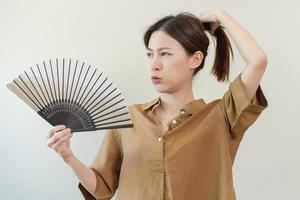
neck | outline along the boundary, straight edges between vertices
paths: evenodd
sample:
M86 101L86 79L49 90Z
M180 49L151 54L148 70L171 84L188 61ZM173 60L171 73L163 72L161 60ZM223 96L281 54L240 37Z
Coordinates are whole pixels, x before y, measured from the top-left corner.
M171 93L161 93L160 97L161 99L160 109L166 113L170 113L174 114L179 112L179 109L189 102L195 100L194 95L193 97L192 87L188 88L190 89L184 89Z

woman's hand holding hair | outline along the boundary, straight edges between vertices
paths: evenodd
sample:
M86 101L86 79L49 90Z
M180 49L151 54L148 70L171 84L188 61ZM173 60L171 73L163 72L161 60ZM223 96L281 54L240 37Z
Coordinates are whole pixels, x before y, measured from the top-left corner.
M226 12L222 10L215 10L213 11L209 11L201 13L198 17L201 22L202 22L205 29L210 32L211 35L213 35L215 30L221 25L221 24L219 20L220 16Z

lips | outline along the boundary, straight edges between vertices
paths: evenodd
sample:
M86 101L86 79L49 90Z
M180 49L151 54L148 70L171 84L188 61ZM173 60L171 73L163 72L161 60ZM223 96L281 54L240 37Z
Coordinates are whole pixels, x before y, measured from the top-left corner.
M151 76L151 79L154 84L159 84L161 79L160 77L155 76Z
M151 76L151 79L160 79L160 77L155 76Z

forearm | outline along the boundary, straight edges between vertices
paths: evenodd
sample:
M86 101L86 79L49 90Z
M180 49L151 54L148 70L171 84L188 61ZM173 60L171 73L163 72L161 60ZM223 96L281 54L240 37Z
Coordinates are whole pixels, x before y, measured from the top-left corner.
M92 169L88 167L79 160L73 155L64 161L72 168L72 169L78 178L81 184L93 195L96 189L96 178L95 174Z
M223 26L234 42L238 50L245 61L247 65L249 65L259 63L266 60L266 56L264 52L256 41L246 29L244 28L234 19L227 13L227 12L223 11L217 15L217 19L222 26Z

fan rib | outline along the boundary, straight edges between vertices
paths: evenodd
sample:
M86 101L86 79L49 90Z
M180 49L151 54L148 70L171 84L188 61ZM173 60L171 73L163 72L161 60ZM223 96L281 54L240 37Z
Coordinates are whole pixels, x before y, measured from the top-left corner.
M36 103L24 90L15 80L13 82L17 85L24 94L33 102L36 107L40 109L40 108Z
M69 99L72 99L71 96L72 93L74 80L76 73L78 65L78 60L77 60L75 65L75 69L73 75L71 87L69 97Z
M35 99L35 100L41 105L37 107L40 109L44 106L38 101L38 100L31 90L30 89L20 75L19 78L22 82L24 86L25 84L25 86ZM17 84L16 81L15 84ZM24 94L24 91L23 92ZM27 96L27 93L26 94Z
M86 79L88 73L90 69L91 65L90 64L86 72L83 80L80 87L76 97L75 101L79 103L80 102L76 100L78 100L78 97L82 89L84 83Z
M84 108L85 106L88 111L88 107L92 104L93 104L96 99L97 101L97 98L96 98L87 106L85 105L89 103L88 102L91 100L101 87L106 81L108 78L106 77L105 79L93 94L89 100L88 100L84 106ZM99 94L98 97L104 92L107 88Z
M98 107L96 108L98 109L102 107L114 99L120 95L119 93L118 95L117 95L111 99L105 102L105 103ZM89 111L92 116L93 114L96 110L92 111L93 107L92 109L89 110L91 111ZM114 105L118 103L118 102L114 104L112 105ZM95 115L99 114L99 112L96 114ZM97 103L94 107L97 105L98 105ZM101 102L103 100L102 98ZM112 106L108 107L109 108Z
M51 103L51 99L48 93L48 91L45 84L44 80L39 67L37 63L36 67L37 66L38 71L40 75L40 77L42 81L44 87L47 95L49 99L49 104L53 104Z
M41 90L43 97L45 98L46 104L45 106L50 103L48 102L46 97L43 91L37 78L32 68L31 69L31 70L38 85L40 90Z
M38 95L40 99L44 105L41 107L45 107L46 105L46 104L43 99L40 95L40 94L33 83L26 71L25 70L25 74L33 87Z
M56 64L57 74L57 78L58 92L58 101L62 100L61 99L60 92L61 94L60 90L60 86L59 75L58 63L58 59L56 57Z
M58 101L56 87L54 79L54 72L53 74L52 62L50 58L49 61L51 72L53 85L55 97L55 101Z
M96 123L104 121L115 118L121 116L128 114L128 112L124 112L126 113L122 113L111 117L105 118L101 120L97 120L93 122Z
M83 62L82 64L78 78L77 83L76 81L76 86L73 94L72 99L74 99L76 91L77 91L78 84L80 80L83 68L84 64ZM76 102L75 99L74 102Z
M69 83L70 69L71 63L71 59L69 59L69 63L68 72L67 80L66 93L66 98L68 101L69 103L68 94Z
M117 123L125 121L129 121L132 119L127 119L123 120L120 120L106 123L98 124L95 126L98 127L104 125L110 124Z
M122 108L126 108L126 106L125 106L118 108L109 112L99 116L96 115L100 114L99 113L101 113L100 111L98 114L92 116L94 121L95 120L96 120L102 117L110 114L118 111L124 109ZM98 116L97 117L93 117L96 116Z
M83 103L84 103L86 99L89 95L92 90L101 76L102 74L101 72L100 74L93 84L89 91L85 97L82 102L83 107L84 107ZM86 105L86 104L85 103L85 105Z
M46 67L45 61L43 61L44 69L44 70L46 74L47 80L51 95L52 99L52 102L54 102L54 98L51 85L49 79L48 73Z
M104 97L96 104L90 109L89 110L91 113L93 109L101 102L105 99L113 92L117 89L115 87L113 90ZM107 87L108 89L112 84L112 83ZM106 105L104 104L101 106L99 107L102 107L104 105Z
M65 69L64 71L65 65L64 58L63 60L63 70L62 74L63 72L62 77L62 99L63 103L65 99L64 96L64 73Z

